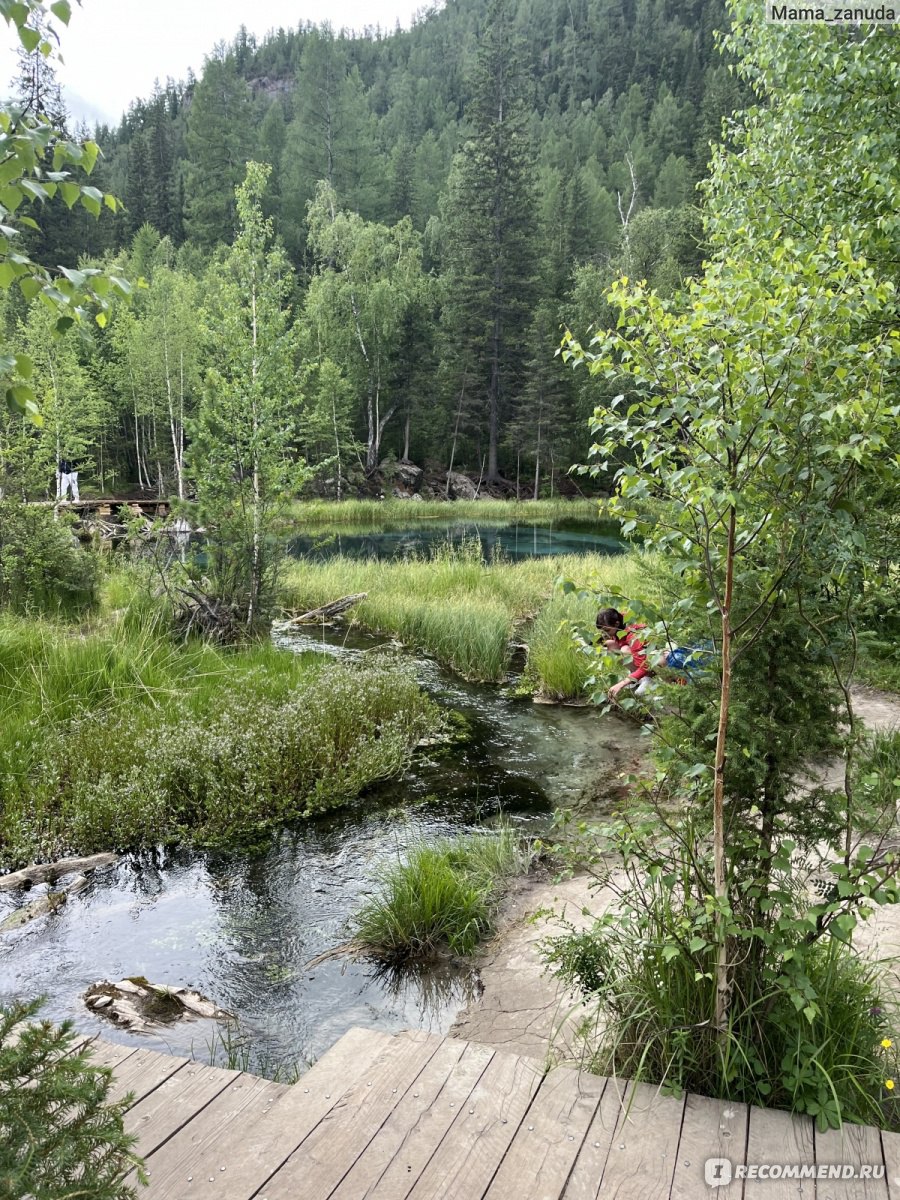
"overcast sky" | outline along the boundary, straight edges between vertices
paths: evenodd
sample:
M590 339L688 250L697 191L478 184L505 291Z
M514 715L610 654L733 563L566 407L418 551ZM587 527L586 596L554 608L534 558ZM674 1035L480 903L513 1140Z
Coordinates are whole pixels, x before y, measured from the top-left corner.
M190 66L198 75L205 57L218 41L231 42L242 23L260 39L271 29L294 27L301 22L329 20L335 28L361 29L367 25L392 29L398 19L405 27L425 0L332 0L326 5L309 0L83 0L81 7L75 6L68 30L63 27L61 50L65 62L57 71L74 116L116 123L132 99L149 96L155 79L184 79ZM3 47L1 93L15 69L14 38L4 23L0 28Z

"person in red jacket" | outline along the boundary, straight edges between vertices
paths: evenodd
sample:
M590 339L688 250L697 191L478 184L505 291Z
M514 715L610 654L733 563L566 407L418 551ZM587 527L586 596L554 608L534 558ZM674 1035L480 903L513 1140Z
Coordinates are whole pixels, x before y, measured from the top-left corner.
M639 694L649 685L642 682L651 678L652 672L647 662L646 645L639 632L645 627L637 623L626 624L625 616L616 608L603 608L597 614L596 623L598 630L605 635L605 646L607 650L619 652L626 656L631 668L627 677L611 687L607 693L610 700L615 701L621 691L627 687L634 687Z

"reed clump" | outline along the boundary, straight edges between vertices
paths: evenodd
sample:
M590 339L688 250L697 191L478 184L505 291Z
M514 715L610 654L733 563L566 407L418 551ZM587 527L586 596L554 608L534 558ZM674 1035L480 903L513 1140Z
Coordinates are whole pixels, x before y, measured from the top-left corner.
M336 557L323 562L293 561L283 571L281 596L284 607L305 612L344 595L365 592L368 598L353 609L352 620L370 632L388 635L428 654L469 680L500 683L509 673L513 644L524 640L528 647L527 683L532 690L559 699L575 698L583 694L588 662L578 651L571 637L573 621L593 626L594 612L591 600L574 601L560 595L554 583L565 576L597 588L641 592L647 556L636 551L616 556L550 556L511 562L496 558L485 562L478 540L433 548L429 556L397 561L364 560Z
M512 827L504 826L497 831L413 846L404 862L391 865L381 875L378 892L360 911L353 924L354 942L367 953L387 963L434 959L444 954L468 955L491 930L504 887L512 877L526 873L533 860L534 850Z
M475 521L502 524L548 524L558 522L595 522L600 512L600 502L591 499L521 501L481 499L473 501L422 500L414 503L403 499L369 500L352 500L329 500L295 501L290 508L291 523L306 526L357 526L361 528L385 527L391 525L405 526L415 522L439 519L446 521Z

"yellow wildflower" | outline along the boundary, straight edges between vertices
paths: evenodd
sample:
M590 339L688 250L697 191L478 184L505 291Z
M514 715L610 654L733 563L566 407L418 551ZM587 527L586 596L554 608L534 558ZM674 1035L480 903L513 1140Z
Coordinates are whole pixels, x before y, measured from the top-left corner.
M892 1046L892 1040L888 1038L884 1038L881 1042L881 1046L886 1049L890 1049Z
M889 1090L893 1090L895 1085L893 1079L889 1079L885 1081L885 1087Z

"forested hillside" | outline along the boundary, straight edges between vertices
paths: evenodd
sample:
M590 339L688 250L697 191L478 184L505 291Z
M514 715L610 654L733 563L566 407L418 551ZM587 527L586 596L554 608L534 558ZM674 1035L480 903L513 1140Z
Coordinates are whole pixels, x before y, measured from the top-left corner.
M104 210L99 221L65 205L45 206L30 248L38 260L70 267L102 261L149 285L89 342L50 342L47 315L7 301L5 319L10 340L32 349L45 425L23 435L18 416L4 419L5 483L33 495L50 486L58 455L79 458L85 481L105 490L137 486L162 493L190 489L192 430L222 343L215 322L220 259L236 235L235 192L251 159L271 167L262 205L291 277L284 304L293 366L283 379L282 441L289 458L319 467L318 485L342 491L389 456L474 470L489 479L527 477L536 495L585 453L586 422L597 396L554 357L564 323L582 333L599 314L601 292L617 271L649 279L666 292L701 260L693 192L725 116L742 103L741 86L714 45L713 31L729 23L717 0L457 0L422 15L410 30L350 36L310 25L274 32L259 43L245 32L212 50L200 78L168 84L131 106L118 127L95 131L102 153L93 181L125 202L125 213ZM24 61L18 99L49 108L53 82Z

